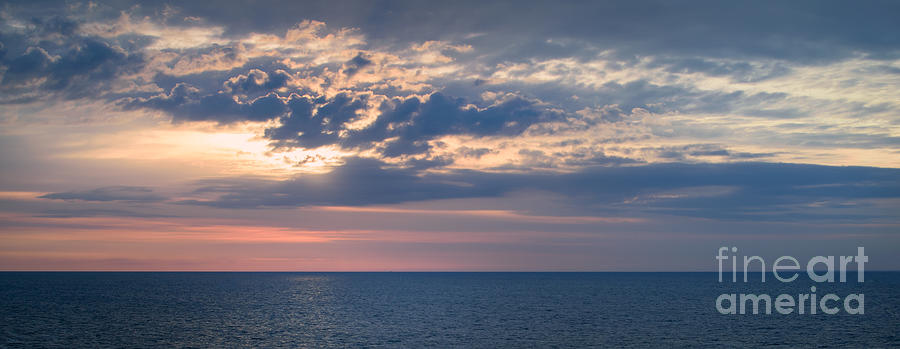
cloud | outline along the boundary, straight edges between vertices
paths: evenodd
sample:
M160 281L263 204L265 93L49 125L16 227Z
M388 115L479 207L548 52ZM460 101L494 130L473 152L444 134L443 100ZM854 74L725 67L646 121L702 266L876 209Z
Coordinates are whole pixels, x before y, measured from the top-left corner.
M367 95L351 97L343 93L330 100L296 96L289 101L290 115L282 119L280 126L266 130L266 137L273 140L277 147L298 147L313 148L330 144L336 144L348 149L370 148L381 142L385 142L380 147L381 154L388 157L426 153L430 148L429 141L443 135L502 136L514 136L522 134L528 127L538 123L561 120L564 115L544 109L535 102L520 98L514 98L479 108L460 98L453 98L440 93L433 93L423 101L420 97L394 98L381 103L374 121L360 129L346 129L345 124L357 118L367 105Z
M764 92L750 93L742 91L701 90L692 86L687 86L676 84L660 85L646 80L640 79L622 83L613 81L605 83L596 90L595 98L622 109L629 110L636 108L645 109L655 113L663 113L676 111L686 113L733 113L749 115L759 114L760 109L768 108L776 103L786 99L789 95L782 93L768 93ZM798 111L793 110L788 112L776 112L766 116L776 118L788 118L805 115ZM612 113L608 118L613 121L622 117Z
M77 209L55 209L42 211L37 217L48 218L71 218L94 217L128 217L151 218L169 218L176 217L171 215L157 214L145 212L140 212L127 210L113 209L85 208L81 208Z
M290 111L289 115L281 119L281 126L267 129L265 135L279 147L295 147L315 148L320 146L338 143L340 137L339 132L343 130L345 124L359 117L358 113L367 107L367 95L357 96L351 96L347 94L339 94L333 98L329 99L324 97L312 98L305 96L292 95L287 104Z
M457 149L456 152L460 154L461 156L465 157L469 157L479 159L485 155L496 152L488 148L472 148L464 146Z
M66 17L56 15L45 18L37 17L32 17L31 21L40 35L45 37L54 35L69 36L76 34L76 33L79 28L79 23Z
M252 69L245 75L237 75L227 80L224 84L225 91L237 94L245 94L266 93L286 87L292 78L288 72L279 69L270 74L258 69Z
M17 90L6 102L54 100L58 88L66 98L96 99L127 111L150 109L168 114L175 122L211 121L223 125L255 121L256 133L273 147L261 157L324 147L357 156L374 156L395 164L447 164L482 169L566 168L662 161L727 161L745 159L815 162L851 148L868 150L858 163L879 165L878 157L896 146L894 93L890 45L859 38L848 41L845 22L831 28L823 18L880 13L873 4L845 9L838 3L809 10L824 17L792 19L782 13L803 13L803 5L769 4L783 12L769 17L773 24L743 15L760 11L744 4L688 4L648 3L667 11L650 13L635 5L530 3L543 12L539 18L491 18L499 9L481 4L421 4L397 0L381 6L349 1L345 7L381 15L375 18L337 10L323 2L304 3L301 18L271 9L229 3L215 9L188 4L179 7L133 6L102 4L94 10L75 4L65 10L51 11L23 3L9 7L3 30L4 87ZM565 139L587 142L582 150L540 147L537 137L549 144ZM896 25L880 18L853 28L862 32ZM686 144L723 144L721 149L675 149ZM720 18L719 14L741 15L742 24ZM289 14L298 5L273 1ZM467 153L461 144L494 152ZM692 14L691 26L676 25ZM834 51L822 52L818 45L829 45ZM657 150L646 150L644 143L653 143ZM444 23L453 14L469 13ZM522 161L502 164L500 158Z
M730 77L732 81L745 83L756 82L777 77L783 76L790 73L790 68L782 62L776 62L761 64L755 64L745 61L718 61L694 57L684 58L679 58L657 57L647 65L648 68L663 67L666 72L676 74L689 74L698 72L712 76L726 76Z
M372 64L372 61L364 57L362 53L359 53L353 58L345 63L342 70L346 75L351 76L355 75L359 70Z
M216 121L223 124L240 121L265 121L281 115L286 109L285 103L277 94L272 93L244 102L235 99L233 95L222 91L212 94L202 95L197 88L180 82L166 94L162 94L148 98L141 98L124 101L123 105L128 109L147 108L165 111L174 117L174 121Z
M765 158L770 158L779 154L773 153L760 153L733 151L719 145L713 144L691 144L682 146L671 146L655 148L647 148L645 150L657 153L659 157L670 160L684 161L688 161L692 159L706 160L712 157L735 160L745 160Z
M838 167L790 164L751 163L695 164L650 164L631 166L593 166L566 173L544 172L490 172L459 170L437 173L421 172L411 168L397 167L372 159L352 158L329 174L305 175L287 181L231 180L209 180L198 183L201 187L191 195L206 197L180 202L186 204L236 208L332 205L359 206L457 198L476 198L499 197L522 191L546 192L565 197L573 210L586 214L605 216L620 214L655 213L722 219L759 220L851 219L894 220L885 210L900 201L900 170L863 167ZM843 207L839 216L828 217L836 212L822 206L835 205Z
M215 44L208 46L202 46L198 48L187 48L176 51L172 50L163 51L158 59L164 63L154 67L165 74L176 76L181 76L211 72L227 72L245 65L250 61L244 45L238 43L225 45Z
M206 180L199 183L201 187L195 191L193 195L218 195L214 200L185 200L180 203L221 207L239 208L273 206L348 205L352 206L426 200L438 197L463 197L472 196L468 191L456 185L433 179L421 177L416 169L391 167L384 163L375 159L354 157L345 159L345 164L326 174L312 174L285 181Z
M51 193L38 197L44 199L67 200L102 202L126 202L141 203L158 202L167 199L160 195L154 193L153 189L145 187L135 186L110 186L84 191L75 191Z
M468 38L476 51L505 51L523 60L550 53L571 56L572 52L560 44L555 52L543 44L548 37L565 44L566 39L581 41L595 47L616 49L623 56L656 54L723 57L761 57L803 62L831 61L862 53L875 58L897 58L900 39L877 34L899 31L898 24L887 14L896 13L898 5L885 0L854 4L832 1L821 2L805 1L788 3L773 1L760 3L703 1L677 4L665 1L574 3L561 4L549 1L528 1L528 12L511 2L498 6L484 6L483 2L469 1L436 4L411 1L391 1L379 5L350 1L344 6L327 6L327 2L305 2L300 4L280 0L250 4L231 2L226 6L209 7L199 3L181 4L186 15L197 16L228 27L230 32L237 33L287 28L294 24L297 12L338 26L359 27L374 43L418 42L451 37ZM476 33L490 33L490 35L471 35Z
M51 52L40 46L29 46L20 54L7 52L0 57L0 69L5 70L0 88L7 94L1 101L5 103L29 101L48 93L62 93L67 98L79 98L87 96L95 96L110 87L109 82L123 74L137 71L143 62L141 54L130 54L121 48L102 41L90 38L76 38L73 43L66 49L55 50Z
M459 247L446 260L483 256L490 266L517 260L539 267L595 262L598 249L624 256L652 242L669 254L696 251L736 236L765 248L773 239L821 248L863 239L889 253L894 243L900 197L899 38L898 4L879 0L852 4L829 1L675 2L661 0L597 2L449 2L337 0L236 2L51 2L6 2L0 12L0 145L3 174L2 215L21 245L55 253L93 253L71 239L132 247L142 253L171 253L171 247L230 246L248 256L270 256L272 247L296 254L296 246L307 245L329 259L375 251L395 260L412 256L396 252ZM146 251L148 238L165 242L158 251ZM232 259L225 251L209 259Z

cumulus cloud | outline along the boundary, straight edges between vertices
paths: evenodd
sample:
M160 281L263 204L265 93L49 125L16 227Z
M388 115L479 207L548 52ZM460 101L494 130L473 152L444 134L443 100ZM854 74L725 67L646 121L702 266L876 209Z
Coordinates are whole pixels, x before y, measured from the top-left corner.
M332 99L314 99L296 96L288 102L291 110L291 114L281 120L281 126L266 130L266 136L274 141L278 147L298 147L313 148L330 144L337 144L349 149L367 148L378 146L386 157L425 153L431 148L427 142L440 136L459 134L478 136L512 136L519 135L535 123L559 120L561 115L543 109L533 101L517 98L480 108L469 104L464 100L435 93L423 100L418 97L396 98L381 103L377 111L376 118L368 125L360 129L347 129L345 125L359 116L367 104L365 95L354 97L342 94Z
M274 90L278 90L286 86L292 78L290 74L283 70L277 70L270 74L258 69L252 69L245 75L237 75L227 80L224 84L225 91L238 94L245 94L266 93Z
M19 98L36 98L35 94L54 93L62 93L68 98L94 96L98 90L108 89L110 81L122 74L136 71L144 61L140 54L130 54L119 47L106 42L89 38L77 38L67 48L50 51L40 46L28 46L22 53L7 52L0 57L0 62L4 71L0 87L7 95L2 101L7 102L23 101Z
M896 147L896 93L887 87L897 83L895 48L889 41L872 41L856 34L896 25L879 17L856 27L855 34L822 18L881 13L878 5L805 7L772 3L778 14L737 24L719 15L760 11L738 4L651 4L667 10L652 14L630 5L532 3L544 19L569 18L565 26L523 16L495 18L497 8L399 2L385 8L352 2L347 5L380 15L361 19L355 11L335 13L334 7L315 2L303 5L303 17L286 16L296 4L273 2L266 6L231 4L217 11L195 5L122 7L106 4L90 11L74 6L36 16L41 10L25 3L10 7L6 16L13 19L3 26L2 87L10 92L5 102L26 102L60 93L69 98L97 99L126 110L152 110L164 113L176 122L259 123L257 135L269 142L271 154L328 147L356 156L368 156L406 166L465 166L494 170L565 169L596 165L610 166L660 161L715 162L755 159L816 162L851 148L868 150L867 160ZM696 15L694 26L676 25L687 12ZM787 16L810 10L821 18ZM719 148L689 147L685 144L720 144ZM460 12L456 22L444 23L440 19ZM577 148L561 145L565 140L585 143ZM771 23L791 23L792 31Z
M277 116L284 112L285 104L279 96L273 93L245 102L237 101L232 94L224 93L217 93L205 95L199 94L199 90L191 86L179 83L166 94L161 94L153 97L131 100L125 103L126 108L137 108L141 107L162 110L172 115L175 121L216 121L220 123L228 123L238 121L265 121Z

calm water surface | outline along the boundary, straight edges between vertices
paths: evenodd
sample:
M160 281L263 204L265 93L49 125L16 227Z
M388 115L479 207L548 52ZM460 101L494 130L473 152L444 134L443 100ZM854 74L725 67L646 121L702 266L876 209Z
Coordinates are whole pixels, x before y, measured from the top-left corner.
M19 348L50 347L176 347L195 348L218 347L652 347L690 346L881 347L900 346L900 272L866 272L866 283L818 284L818 294L865 293L865 314L769 315L720 315L713 304L720 293L809 293L810 281L802 277L793 283L755 282L741 285L719 284L714 273L26 273L0 273L0 347Z

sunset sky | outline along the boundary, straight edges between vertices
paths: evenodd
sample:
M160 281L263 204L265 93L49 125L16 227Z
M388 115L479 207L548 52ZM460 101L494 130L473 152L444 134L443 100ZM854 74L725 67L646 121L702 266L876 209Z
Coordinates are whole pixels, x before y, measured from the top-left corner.
M789 2L673 1L545 2L422 1L144 2L124 0L88 2L0 2L0 270L234 270L363 271L443 270L676 271L715 270L718 246L739 246L740 252L765 256L853 255L864 245L871 269L900 269L900 9L900 2Z

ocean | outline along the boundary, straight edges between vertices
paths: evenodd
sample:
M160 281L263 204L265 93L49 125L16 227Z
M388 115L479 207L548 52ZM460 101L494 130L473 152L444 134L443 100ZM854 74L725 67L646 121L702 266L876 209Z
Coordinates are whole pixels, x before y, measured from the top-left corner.
M865 283L857 283L852 272L847 283L813 283L804 275L791 283L776 282L769 274L765 283L759 282L760 273L750 275L752 282L732 284L728 273L725 282L718 283L717 273L373 273L39 272L0 272L0 347L17 348L123 347L128 348L292 348L399 347L476 348L781 346L786 347L888 347L900 345L900 272L865 272ZM864 294L864 314L849 314L842 308L838 314L736 314L719 314L715 299L723 293L790 294L810 293L810 286L816 286L818 295Z

